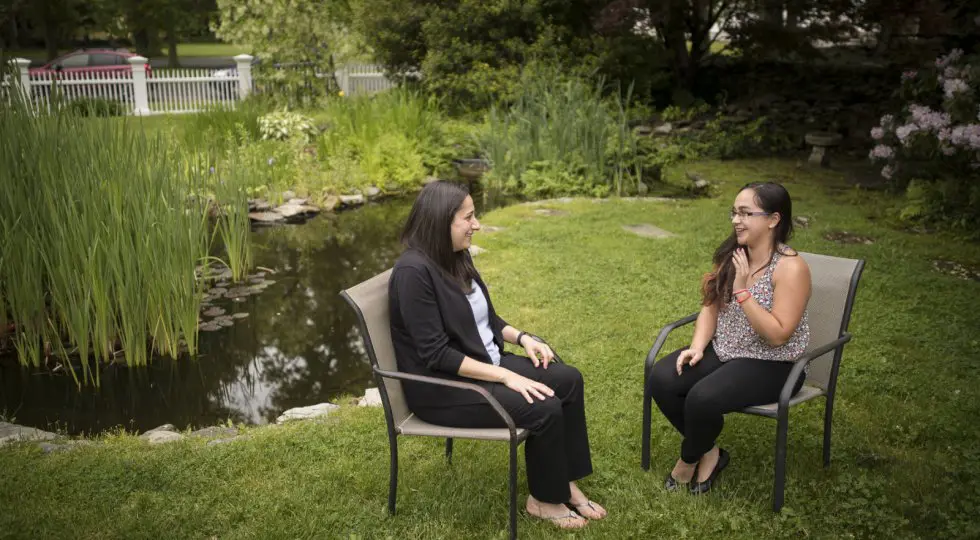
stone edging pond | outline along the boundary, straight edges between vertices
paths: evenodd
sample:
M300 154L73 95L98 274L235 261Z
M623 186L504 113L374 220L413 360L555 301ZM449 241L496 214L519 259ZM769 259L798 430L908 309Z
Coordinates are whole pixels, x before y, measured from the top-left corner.
M83 438L69 438L50 432L6 422L0 422L0 448L11 445L37 443L37 447L45 454L64 452L83 447L96 445L98 442ZM156 445L193 438L207 439L207 447L246 439L250 436L233 426L212 426L185 433L178 430L171 424L165 424L140 434L139 438L152 445ZM286 410L277 420L276 425L292 421L307 420L327 416L341 407L332 403L321 403L314 405ZM360 407L378 407L382 405L380 394L377 388L368 388L363 396L357 398L356 405ZM256 426L260 429L266 426Z

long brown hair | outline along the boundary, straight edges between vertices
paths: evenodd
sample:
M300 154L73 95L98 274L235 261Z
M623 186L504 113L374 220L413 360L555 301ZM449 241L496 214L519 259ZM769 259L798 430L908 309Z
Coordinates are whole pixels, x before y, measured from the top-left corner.
M454 251L451 234L451 227L456 214L469 194L465 188L457 184L443 181L436 181L425 186L416 199L405 224L401 237L401 242L405 247L418 250L430 259L450 279L455 282L465 291L471 291L471 280L479 277L468 250Z
M780 219L774 230L773 241L769 262L771 263L773 253L779 250L782 255L781 246L791 238L793 232L792 211L792 202L788 191L780 184L773 182L763 182L761 183L750 183L740 188L739 193L747 189L753 190L755 202L767 213L780 215ZM713 256L713 271L705 275L702 284L702 305L707 306L715 304L720 305L726 303L732 294L735 270L732 258L735 251L739 246L734 229L716 250Z

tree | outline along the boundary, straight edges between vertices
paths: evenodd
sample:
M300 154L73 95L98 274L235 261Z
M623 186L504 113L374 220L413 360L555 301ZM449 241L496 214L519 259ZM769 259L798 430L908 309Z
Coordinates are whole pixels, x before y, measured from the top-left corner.
M441 2L418 0L361 0L353 3L355 28L373 50L376 58L394 76L404 76L421 71L425 87L440 95L449 97L453 104L480 107L512 94L521 68L537 58L579 68L590 61L590 42L596 35L591 22L599 3L589 0L460 0Z
M327 74L328 85L335 91L337 87L333 76L335 64L356 56L362 49L360 42L350 30L351 10L347 0L217 0L220 21L214 28L215 34L224 41L248 46L264 61L256 71L256 79L261 84L275 84L289 91L288 101L307 100L326 90L326 86L318 83L319 77Z

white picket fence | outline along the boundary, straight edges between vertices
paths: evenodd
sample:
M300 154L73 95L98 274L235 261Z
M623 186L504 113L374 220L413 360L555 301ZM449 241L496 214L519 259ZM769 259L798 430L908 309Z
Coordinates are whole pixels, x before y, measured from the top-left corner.
M55 72L31 73L28 68L30 61L25 59L13 59L17 71L13 81L5 80L0 85L0 93L9 99L11 89L17 89L34 110L51 110L53 96L57 96L57 103L85 99L101 99L121 103L128 113L138 115L197 112L218 106L233 107L255 90L251 69L253 57L249 55L234 56L236 68L221 70L191 69L147 69L148 59L139 56L128 58L131 69L114 73ZM335 77L344 95L349 96L373 93L396 86L385 77L378 65L349 65L336 70Z

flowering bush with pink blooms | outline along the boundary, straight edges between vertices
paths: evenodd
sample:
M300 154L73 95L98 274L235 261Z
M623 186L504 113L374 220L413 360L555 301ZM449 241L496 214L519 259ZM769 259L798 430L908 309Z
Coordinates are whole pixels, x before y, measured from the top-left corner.
M980 57L964 55L963 51L955 49L923 69L902 73L899 94L905 104L901 111L883 116L871 132L874 145L868 157L881 166L881 175L906 190L908 203L901 213L904 219L943 222L976 231L980 228Z

